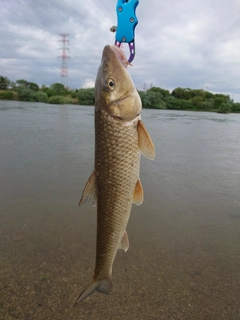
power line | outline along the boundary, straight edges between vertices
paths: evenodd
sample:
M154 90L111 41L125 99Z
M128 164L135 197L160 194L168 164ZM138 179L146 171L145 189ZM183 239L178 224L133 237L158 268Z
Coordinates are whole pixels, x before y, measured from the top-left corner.
M65 87L69 87L69 76L68 65L67 61L69 60L70 56L68 55L69 49L67 46L69 44L69 40L66 38L70 35L68 34L61 34L59 35L63 38L62 39L58 41L62 42L62 45L61 49L62 51L61 56L62 62L60 70L60 75L62 79L62 81Z
M62 23L64 18L67 23L68 28L72 30L76 29L76 25L80 25L77 32L80 35L85 26L81 23L79 23L79 17L83 16L87 17L91 14L90 19L86 20L87 24L86 34L87 38L97 39L105 42L109 36L106 37L106 19L104 19L104 24L102 17L107 17L107 21L110 20L110 11L101 0L102 5L95 2L86 0L83 4L75 0L69 1L67 7L55 0L49 0L47 3L47 9L42 1L36 0L33 2L29 2L26 0L21 0L19 8L16 4L13 6L9 6L7 2L3 6L9 14L5 15L8 17L14 16L11 30L15 31L7 32L0 30L0 34L7 37L10 36L12 39L11 43L8 42L2 43L3 39L0 42L0 46L3 47L2 54L6 55L6 48L23 46L28 45L32 46L33 41L29 45L29 41L42 39L41 44L47 37L47 35L52 36L53 34L47 26L51 25L51 30L55 29L57 34L60 32L64 33L68 32L65 25ZM96 74L96 59L91 63L88 56L84 56L83 51L85 50L79 50L72 45L71 48L71 65L70 70L77 68L86 78L92 79ZM27 29L26 34L22 34L19 32L26 32L20 29L16 30L14 22L18 25L27 26L30 24L34 29ZM37 33L38 29L43 30L46 34ZM31 60L36 62L38 58ZM93 45L93 50L97 46ZM10 51L14 54L14 49ZM104 33L100 31L104 29ZM83 42L82 46L86 46ZM43 60L44 56L40 58ZM19 58L22 59L23 55Z

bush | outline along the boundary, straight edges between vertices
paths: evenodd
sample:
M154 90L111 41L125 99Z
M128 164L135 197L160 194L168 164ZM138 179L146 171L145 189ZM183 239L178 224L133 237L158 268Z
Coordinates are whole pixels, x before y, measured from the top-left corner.
M35 98L37 102L42 102L47 103L48 101L48 97L47 93L39 91L35 93Z
M223 104L225 101L226 100L222 97L215 95L214 100L214 108L216 109L220 108L221 104Z
M222 103L218 109L217 110L218 113L227 113L231 112L231 105L228 101L227 103Z
M74 98L72 99L77 98L77 92L73 91L72 93L71 91L71 97Z
M162 98L164 98L170 95L170 94L169 90L163 89L159 87L151 87L151 88L146 91L149 92L153 92L158 93L160 94Z
M67 90L64 86L63 84L59 83L55 83L51 85L50 88L50 89L54 90L57 94L55 94L59 96L61 95L65 96L67 94Z
M7 77L1 76L0 77L0 90L6 90L10 87L11 83L11 82Z
M80 106L81 105L94 105L95 103L94 92L94 88L91 88L87 89L80 89L78 93L78 98Z
M64 104L73 104L78 105L79 103L77 98L71 98L71 96L65 96L64 99Z
M238 113L240 113L240 103L237 102L232 104L231 112Z
M174 110L189 110L193 109L193 107L191 101L192 100L177 99L172 96L170 96L165 99L166 103L166 105L167 109Z
M203 109L207 111L210 111L214 109L214 99L212 98L208 98L210 99L205 100L203 104Z
M52 96L54 97L50 97L48 101L48 103L53 104L64 104L64 98L61 96Z
M141 99L143 108L160 109L164 109L166 108L166 104L161 93L157 91L151 90L154 88L147 90L146 92L140 91L139 90L139 95Z
M38 90L39 92L39 87L36 83L25 81L27 80L21 79L19 80L18 80L15 82L19 85L17 86L28 88L26 89L30 89L37 92Z
M48 88L44 89L44 92L46 92L49 98L53 96L57 96L58 94L55 90Z
M13 98L13 92L9 91L0 91L0 99L7 100L12 100Z
M200 96L196 96L192 98L191 101L193 107L197 109L201 109L199 110L203 109L203 98Z
M35 97L35 93L34 91L23 86L19 86L21 87L18 87L19 99L22 101L29 101L34 102L36 101Z

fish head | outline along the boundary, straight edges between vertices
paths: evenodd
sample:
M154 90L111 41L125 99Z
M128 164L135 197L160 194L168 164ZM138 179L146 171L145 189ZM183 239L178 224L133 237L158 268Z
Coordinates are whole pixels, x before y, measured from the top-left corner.
M98 72L95 84L95 94L96 108L101 108L114 118L123 121L131 121L141 114L142 108L141 100L129 73L127 69L128 62L124 53L121 49L114 45L112 46L106 45L103 51L101 63Z

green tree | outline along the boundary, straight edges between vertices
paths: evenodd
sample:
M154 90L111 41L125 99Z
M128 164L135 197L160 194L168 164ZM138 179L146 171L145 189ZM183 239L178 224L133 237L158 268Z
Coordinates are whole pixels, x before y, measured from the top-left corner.
M193 107L191 101L192 100L176 99L171 95L165 99L167 109L172 110L189 110L193 109Z
M206 91L205 92L205 98L208 99L214 98L214 94L210 92Z
M16 86L17 87L15 82L13 81L11 81L10 86L12 90L16 90Z
M28 82L26 80L22 79L18 80L16 82L18 86L22 86L27 87Z
M39 92L39 87L36 83L30 82L28 82L27 85L28 88L32 90L37 92L38 90Z
M94 89L95 88L89 88L85 89L81 89L79 90L77 95L79 102L80 105L93 105L95 104Z
M53 84L49 87L57 93L57 95L65 95L67 94L67 90L65 88L63 84L59 83L55 83Z
M150 89L145 92L143 91L139 91L139 95L141 99L143 108L160 109L165 109L165 102L163 101L161 93Z
M215 95L214 100L214 107L213 105L214 109L218 109L219 108L221 104L225 102L225 98L220 96Z
M179 104L179 99L177 99L173 96L171 95L165 99L167 109L176 110L177 110L181 109L180 102Z
M36 92L35 93L35 100L38 102L42 102L47 103L48 101L48 97L47 93L40 91Z
M200 96L194 96L191 100L193 108L194 108L198 110L204 109L203 108L203 98Z
M203 104L203 109L207 111L212 111L214 108L214 99L212 98L208 98L210 99L206 99ZM214 96L213 94L212 96Z
M74 99L75 98L77 98L77 92L76 91L72 91L71 93L71 97Z
M23 86L34 91L39 91L39 87L36 83L32 82L29 82L23 79L19 79L21 80L17 80L16 82L18 85L19 86Z
M227 113L231 112L232 103L229 101L227 102L225 102L221 103L221 104L217 110L218 113Z
M193 108L193 107L191 99L187 100L181 99L180 102L182 111L183 110L192 110Z
M152 87L145 92L141 92L140 95L142 102L144 108L161 109L166 109L166 104L162 95L163 89L155 87ZM164 93L167 97L167 93L165 92ZM158 90L159 89L161 90Z
M49 98L55 96L59 95L58 94L56 91L50 88L46 88L46 90L45 88L43 92L47 92L45 93L47 94Z
M191 89L187 88L183 88L177 87L179 88L174 89L171 94L174 97L178 99L183 99L187 100L191 98Z
M36 101L35 97L35 93L34 91L23 86L19 86L21 87L18 87L18 91L19 97L21 101L29 101L34 102Z
M11 84L11 81L6 77L0 76L0 90L8 90Z
M240 103L233 103L232 105L231 112L236 113L240 113Z
M64 100L63 96L53 96L49 98L48 103L53 104L64 104Z
M206 95L206 92L204 90L200 89L187 89L190 91L188 91L191 97L191 98L198 97L202 97L200 98L204 99Z
M163 99L168 96L170 95L170 94L169 90L163 89L159 87L153 87L149 89L148 88L147 92L153 92L161 94L161 96Z
M144 108L150 108L150 102L147 98L147 96L146 92L142 91L138 91L138 93L141 99L143 109Z

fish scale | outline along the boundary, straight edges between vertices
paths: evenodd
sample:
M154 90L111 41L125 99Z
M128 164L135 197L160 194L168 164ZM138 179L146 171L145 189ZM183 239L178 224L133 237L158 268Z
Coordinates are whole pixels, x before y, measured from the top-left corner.
M139 178L140 152L138 145L138 141L137 122L127 126L123 123L110 117L105 111L98 109L95 114L95 170L97 178L97 188L98 206L97 213L98 217L97 226L97 243L96 264L94 276L103 278L109 275L117 250L119 244L126 228L130 213L132 204L134 188Z

